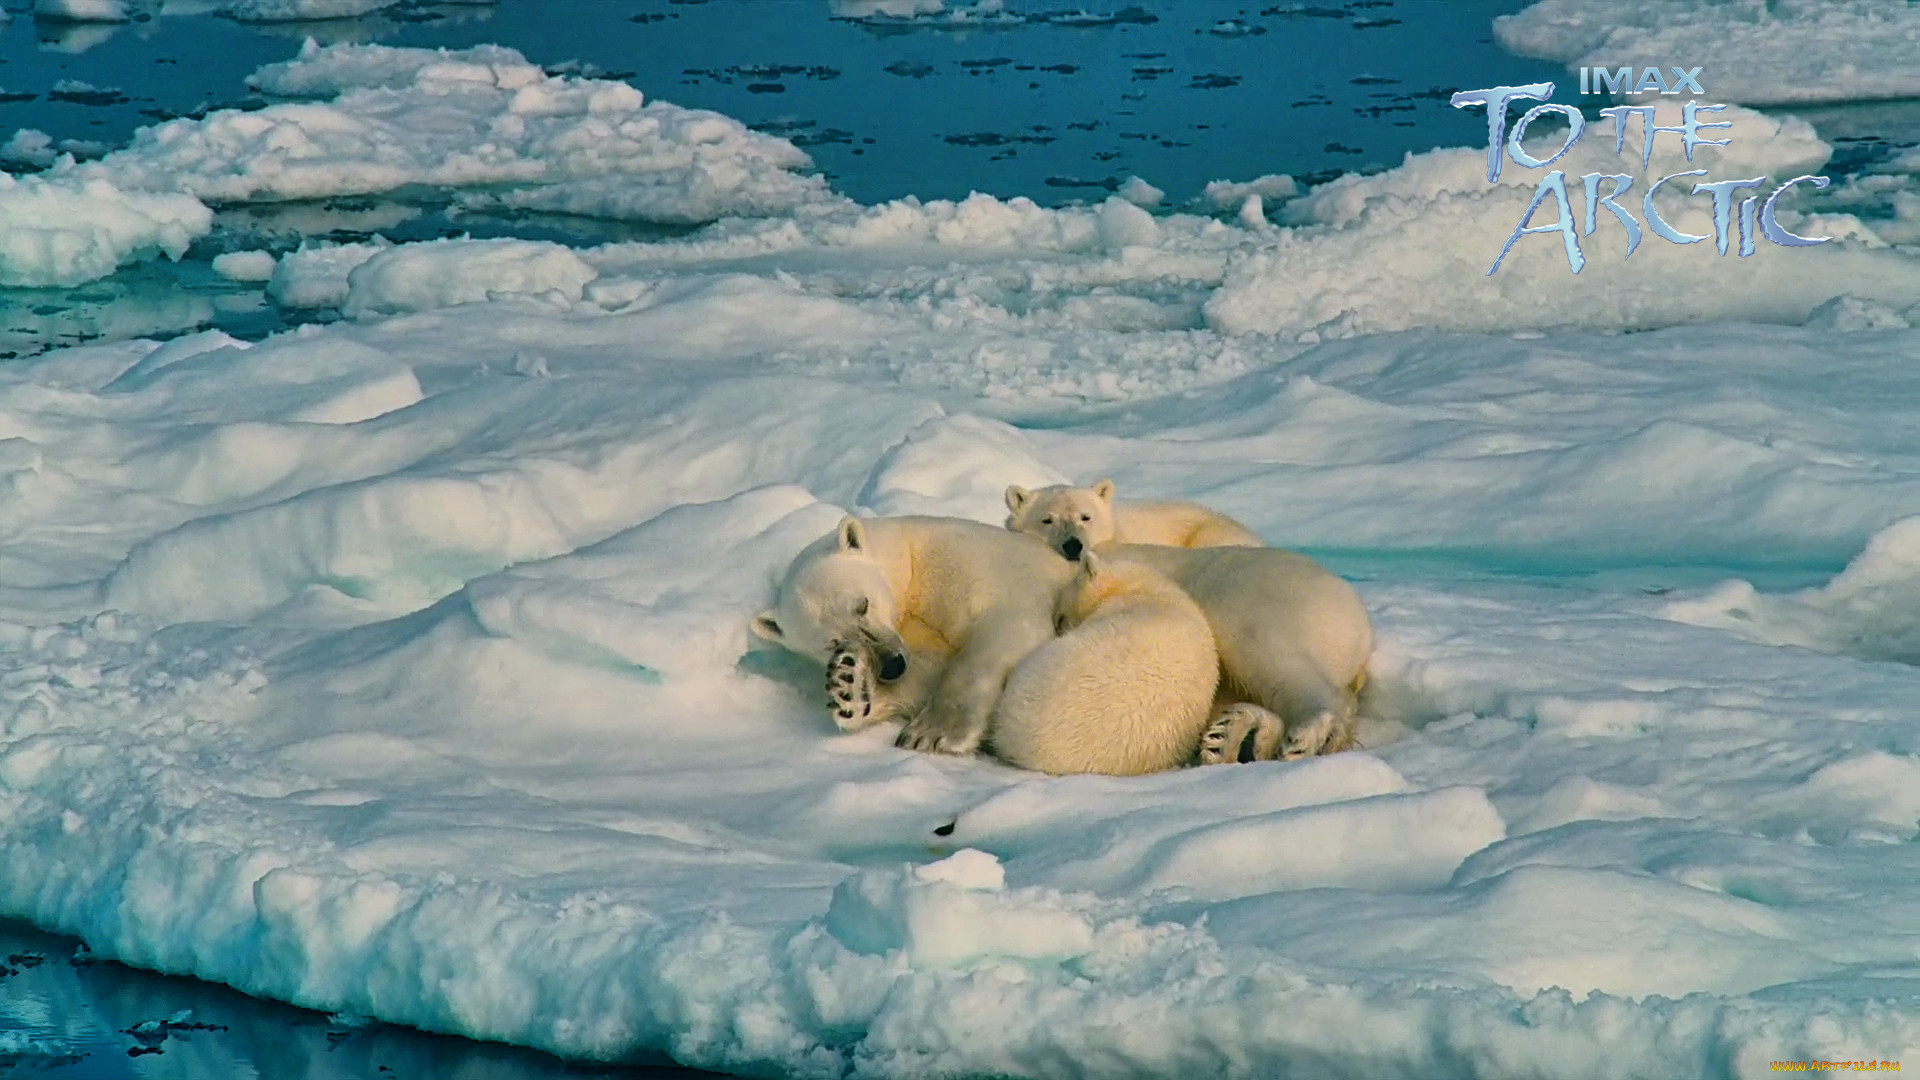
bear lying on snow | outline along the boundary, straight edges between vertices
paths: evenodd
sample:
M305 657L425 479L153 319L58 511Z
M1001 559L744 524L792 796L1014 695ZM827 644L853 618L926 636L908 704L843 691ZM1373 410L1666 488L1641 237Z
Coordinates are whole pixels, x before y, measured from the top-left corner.
M1263 541L1239 522L1202 506L1187 502L1114 502L1114 482L1104 479L1087 488L1057 485L1031 491L1017 485L1006 488L1005 500L1009 510L1007 529L1035 537L1072 561L1084 550L1110 541L1192 548L1223 546L1263 546Z
M992 715L988 742L994 754L1014 765L1048 773L1096 773L1134 775L1180 767L1195 760L1198 744L1211 719L1220 663L1206 617L1192 599L1169 578L1142 562L1108 561L1089 551L1056 602L1054 620L1059 636L1039 646L1013 669Z
M1078 568L1033 538L959 518L846 518L834 532L804 549L787 571L774 609L754 618L755 633L827 665L827 687L835 721L845 731L898 719L901 746L959 754L975 751L989 738L1003 694L1028 656L1055 639L1054 606ZM1200 740L1199 760L1207 763L1249 756L1297 757L1350 746L1357 695L1371 651L1371 625L1352 587L1302 555L1260 547L1181 548L1111 543L1097 548L1102 562L1143 564L1176 583L1203 613L1219 655L1221 707ZM1013 685L1033 696L1037 670ZM1071 683L1052 689L1062 699L1077 693ZM1168 714L1159 721L1176 729L1185 719Z

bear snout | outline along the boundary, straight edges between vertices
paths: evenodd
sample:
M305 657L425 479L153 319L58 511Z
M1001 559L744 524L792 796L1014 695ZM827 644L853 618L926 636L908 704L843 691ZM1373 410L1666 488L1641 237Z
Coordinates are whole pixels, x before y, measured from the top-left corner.
M896 681L905 675L908 665L904 644L893 631L863 625L860 632L870 649L872 657L876 663L875 672L879 680L884 683Z
M907 669L907 661L905 655L895 653L886 655L881 660L878 672L879 679L883 682L893 682L903 677Z

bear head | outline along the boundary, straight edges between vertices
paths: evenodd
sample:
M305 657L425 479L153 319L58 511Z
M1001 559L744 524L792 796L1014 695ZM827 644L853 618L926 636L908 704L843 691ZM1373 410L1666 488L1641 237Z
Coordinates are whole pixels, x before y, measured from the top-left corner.
M779 589L775 607L756 615L751 626L757 636L824 663L837 648L864 648L869 651L877 677L887 683L905 675L908 654L897 630L900 615L896 598L867 529L857 517L844 517L834 533L809 546L795 559Z
M1012 531L1035 537L1068 559L1078 561L1086 550L1113 539L1115 530L1113 511L1114 484L1104 479L1089 487L1057 485L1032 491L1016 485L1006 489L1005 498L1009 511L1006 527Z

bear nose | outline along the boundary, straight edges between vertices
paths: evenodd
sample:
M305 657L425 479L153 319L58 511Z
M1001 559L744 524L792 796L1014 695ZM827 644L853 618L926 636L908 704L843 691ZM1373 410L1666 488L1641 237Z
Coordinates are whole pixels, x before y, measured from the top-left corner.
M897 680L906 674L907 667L907 661L903 654L894 654L885 657L880 664L879 677L882 682L889 682Z
M1061 543L1061 552L1069 561L1078 561L1083 551L1083 542L1076 537L1068 537Z

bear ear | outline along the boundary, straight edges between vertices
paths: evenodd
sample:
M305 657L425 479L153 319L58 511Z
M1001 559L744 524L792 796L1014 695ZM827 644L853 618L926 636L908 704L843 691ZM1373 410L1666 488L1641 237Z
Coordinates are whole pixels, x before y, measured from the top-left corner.
M761 612L754 617L751 623L752 630L758 637L771 642L782 642L785 634L778 623L775 613L770 610Z
M839 523L837 531L840 551L864 551L867 546L867 538L863 523L857 517L847 516Z
M1111 503L1113 499L1115 488L1112 479L1101 479L1093 485L1092 489L1095 496L1104 502Z
M1017 514L1026 506L1033 496L1032 492L1018 485L1011 485L1006 489L1004 497L1009 511Z

